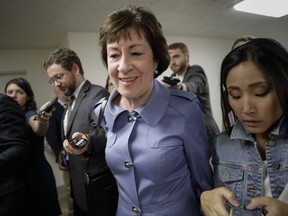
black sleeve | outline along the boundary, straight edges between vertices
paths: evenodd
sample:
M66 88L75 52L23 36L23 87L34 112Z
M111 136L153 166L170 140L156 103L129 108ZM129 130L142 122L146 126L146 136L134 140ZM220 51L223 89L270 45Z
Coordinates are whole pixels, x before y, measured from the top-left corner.
M14 99L0 93L0 176L2 175L4 176L16 174L23 171L26 167L28 159L29 147L29 142L27 141L26 132L25 116L24 113Z
M56 162L58 162L58 157L60 153L63 148L63 144L61 136L61 130L62 118L64 111L64 107L60 107L63 105L58 104L56 105L55 106L56 110L53 112L51 117L49 120L49 127L46 133L46 139L48 143L55 155Z

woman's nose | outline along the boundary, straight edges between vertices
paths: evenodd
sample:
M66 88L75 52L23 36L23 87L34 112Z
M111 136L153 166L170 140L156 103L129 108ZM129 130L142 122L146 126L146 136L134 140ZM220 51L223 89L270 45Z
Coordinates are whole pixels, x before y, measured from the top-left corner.
M255 112L255 108L253 104L253 99L252 99L249 97L244 97L243 102L242 112L245 114L250 114Z
M120 59L118 67L118 71L124 73L128 72L132 67L131 60L128 56L122 55L121 59Z

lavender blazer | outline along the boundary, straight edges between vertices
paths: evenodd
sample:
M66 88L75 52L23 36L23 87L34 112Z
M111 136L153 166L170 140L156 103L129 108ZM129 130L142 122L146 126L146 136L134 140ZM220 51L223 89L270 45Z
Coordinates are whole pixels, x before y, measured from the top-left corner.
M133 216L137 215L148 216L194 216L201 215L200 210L200 195L203 191L213 188L212 172L209 163L207 136L204 119L200 107L199 102L195 94L174 90L170 90L163 86L156 80L154 80L154 87L149 99L146 104L136 109L136 113L130 113L113 104L112 101L118 93L115 89L111 95L104 114L105 118L104 126L107 134L106 157L107 162L113 173L117 181L119 193L117 216Z

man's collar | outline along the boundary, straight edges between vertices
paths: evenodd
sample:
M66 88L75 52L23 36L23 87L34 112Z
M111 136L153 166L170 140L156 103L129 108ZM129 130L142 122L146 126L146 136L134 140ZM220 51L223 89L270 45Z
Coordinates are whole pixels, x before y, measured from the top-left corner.
M76 89L73 94L75 97L76 98L77 98L81 89L84 84L85 84L86 80L84 80Z

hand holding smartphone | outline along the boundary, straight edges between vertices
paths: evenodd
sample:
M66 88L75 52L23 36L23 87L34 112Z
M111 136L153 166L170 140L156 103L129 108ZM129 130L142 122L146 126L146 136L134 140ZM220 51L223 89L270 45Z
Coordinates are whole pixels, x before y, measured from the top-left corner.
M81 149L87 145L88 141L88 140L84 138L80 138L74 137L73 139L69 141L70 145L75 148Z
M171 85L175 85L181 81L179 79L166 76L164 76L162 81L166 83Z
M48 113L49 112L51 111L55 103L56 101L57 103L58 98L56 97L54 98L43 108L38 111L38 115L40 115L44 112Z

